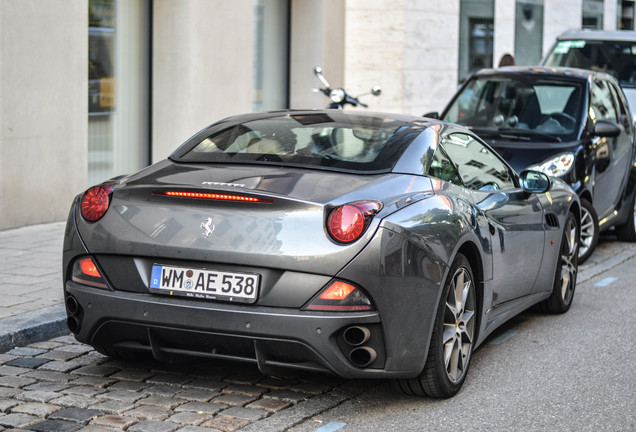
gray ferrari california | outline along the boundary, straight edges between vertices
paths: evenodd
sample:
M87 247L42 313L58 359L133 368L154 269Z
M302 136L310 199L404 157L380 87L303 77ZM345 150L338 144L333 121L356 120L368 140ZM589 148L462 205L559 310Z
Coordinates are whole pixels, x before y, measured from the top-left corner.
M91 187L73 201L65 234L63 260L64 294L69 328L78 340L111 357L131 359L151 355L162 362L186 355L256 363L264 374L275 375L290 369L331 372L347 378L391 378L404 393L440 397L454 396L466 378L473 350L500 324L536 303L550 314L568 311L576 286L580 205L577 195L562 181L531 170L518 175L492 149L466 128L433 120L399 115L326 110L255 113L227 118L198 132L167 159L138 172Z

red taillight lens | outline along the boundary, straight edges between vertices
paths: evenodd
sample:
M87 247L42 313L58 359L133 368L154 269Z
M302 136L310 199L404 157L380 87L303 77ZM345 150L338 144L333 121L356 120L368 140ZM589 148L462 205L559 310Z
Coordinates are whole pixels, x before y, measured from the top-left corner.
M327 224L328 231L334 240L341 243L350 243L358 239L365 231L374 215L378 213L382 207L380 203L373 201L360 201L346 204L336 208L330 213Z
M103 217L109 207L110 201L110 193L112 190L112 186L98 185L100 186L93 186L86 191L82 197L80 205L82 215L87 221L94 222Z
M304 309L311 310L336 311L357 311L372 310L373 308L369 299L362 291L362 290L351 284L343 281L335 281L320 292L320 294L310 301Z
M107 288L107 285L94 261L91 257L84 257L75 261L72 272L72 280L77 283L102 288Z

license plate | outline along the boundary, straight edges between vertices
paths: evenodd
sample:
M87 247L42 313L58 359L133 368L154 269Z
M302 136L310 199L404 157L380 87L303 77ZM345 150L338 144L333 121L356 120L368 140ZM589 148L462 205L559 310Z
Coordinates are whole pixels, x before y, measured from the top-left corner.
M170 266L153 264L149 288L151 292L169 295L184 296L196 298L227 301L233 302L252 303L256 301L259 288L259 274L231 272Z

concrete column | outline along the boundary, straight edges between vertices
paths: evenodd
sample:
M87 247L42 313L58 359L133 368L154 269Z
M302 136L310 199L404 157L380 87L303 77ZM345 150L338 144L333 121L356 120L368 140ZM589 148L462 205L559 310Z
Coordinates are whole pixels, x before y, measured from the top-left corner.
M617 30L617 0L606 0L604 1L603 24L603 30Z
M497 67L502 56L507 53L514 55L515 43L515 2L510 0L495 0L494 23L495 28L494 33L493 62L493 66Z
M196 0L182 1L176 0L155 0L153 21L152 158L154 162L165 158L184 141L196 132L211 123L227 116L251 111L254 61L253 56L254 20L253 1Z
M0 229L46 222L65 220L74 196L86 188L87 178L88 48L88 2L84 0L22 0L18 1L0 1Z
M570 29L580 29L582 25L582 0L544 0L544 20L543 43L543 56L545 56L552 46L558 35L564 31Z
M332 87L339 87L344 86L345 9L343 0L291 0L290 72L290 108L323 108L330 102L322 93L313 93L311 89L321 87L321 83L317 80L313 74L314 67L318 66L322 67L325 76Z
M356 95L368 92L373 85L379 85L384 93L379 97L367 96L363 100L373 110L403 112L404 106L404 76L405 72L404 57L406 48L405 31L405 0L348 0L346 4L345 47L345 85L352 94Z
M441 111L457 89L459 54L459 0L434 0L423 2L416 0L406 0L404 17L405 31L403 36L405 48L404 53L403 92L400 96L405 101L400 112L416 115L420 115L432 111ZM387 99L393 98L390 87L387 92Z

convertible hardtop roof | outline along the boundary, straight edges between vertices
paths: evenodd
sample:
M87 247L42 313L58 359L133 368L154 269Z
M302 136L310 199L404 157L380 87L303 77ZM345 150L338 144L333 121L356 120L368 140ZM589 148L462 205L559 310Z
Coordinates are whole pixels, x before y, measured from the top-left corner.
M228 117L210 126L225 122L239 123L253 120L280 117L281 115L298 116L318 116L322 115L330 117L334 119L344 119L348 117L362 117L387 119L401 121L408 123L415 121L425 126L438 125L440 121L418 116L392 113L356 110L318 109L290 109L288 110L281 110L241 114Z
M475 73L475 76L504 76L519 77L551 78L564 80L570 80L587 81L594 77L609 79L615 79L610 75L603 72L583 69L564 67L523 66L512 66L508 67L503 67L495 69L483 69Z
M636 42L636 31L622 30L614 30L610 31L606 30L567 30L558 36L556 40L576 40L611 41L627 41Z

